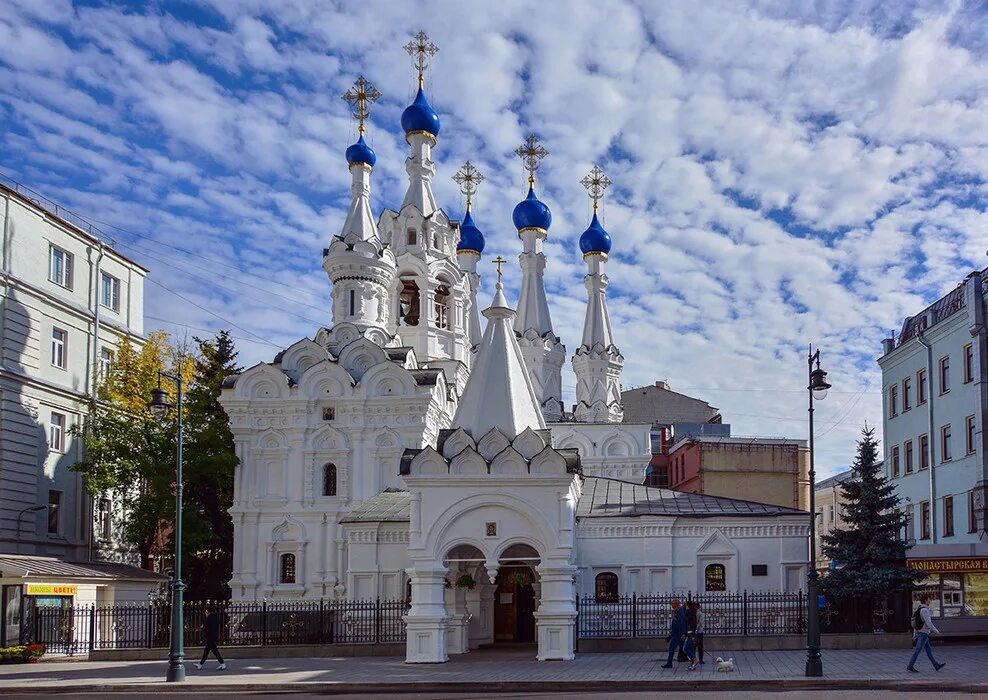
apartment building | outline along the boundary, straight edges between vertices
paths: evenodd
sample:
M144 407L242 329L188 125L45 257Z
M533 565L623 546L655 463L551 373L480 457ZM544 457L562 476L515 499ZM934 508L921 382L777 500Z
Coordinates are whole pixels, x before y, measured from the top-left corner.
M912 565L928 573L922 588L933 596L933 614L944 619L936 625L948 633L988 632L988 544L985 540L985 501L988 484L988 456L984 450L983 428L988 406L988 355L985 324L988 269L969 274L958 286L919 313L904 320L899 337L884 340L880 363L883 379L885 473L894 485L909 519L906 537L911 544L908 554Z
M110 370L117 346L124 337L142 343L145 268L104 243L90 227L39 195L14 183L0 183L0 340L0 569L6 632L13 617L19 616L21 598L33 594L65 605L73 600L97 600L97 588L108 590L106 581L148 583L146 572L117 565L101 568L100 559L122 558L113 545L113 504L103 498L96 504L85 492L81 476L70 468L82 457L82 441L71 432L87 416L87 401L99 373ZM85 569L72 565L86 561Z

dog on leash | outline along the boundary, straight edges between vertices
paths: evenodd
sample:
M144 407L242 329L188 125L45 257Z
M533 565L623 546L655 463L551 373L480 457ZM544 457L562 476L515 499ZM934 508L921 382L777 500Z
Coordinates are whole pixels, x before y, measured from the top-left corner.
M716 670L718 672L733 672L735 668L733 657L725 660L720 657L715 658Z

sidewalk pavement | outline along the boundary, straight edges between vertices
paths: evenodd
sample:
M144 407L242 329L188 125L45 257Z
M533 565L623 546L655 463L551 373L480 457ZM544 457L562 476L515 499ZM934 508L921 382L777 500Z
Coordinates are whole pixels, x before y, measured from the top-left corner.
M0 666L0 693L65 691L88 692L149 692L153 690L222 691L395 692L475 692L479 687L489 691L638 690L688 688L726 689L734 687L789 688L880 688L988 693L988 645L936 647L936 656L948 666L936 673L923 655L917 664L922 674L907 673L908 650L842 650L824 651L824 679L806 679L803 674L805 659L804 651L749 651L715 654L734 658L736 669L733 673L716 673L713 656L695 671L688 671L685 663L663 670L655 653L580 654L574 662L537 662L532 649L475 651L436 665L409 665L395 657L240 659L235 648L224 650L229 668L220 672L214 659L200 672L187 660L188 681L182 685L164 683L167 661L163 652L161 661L111 662L46 661L38 664Z

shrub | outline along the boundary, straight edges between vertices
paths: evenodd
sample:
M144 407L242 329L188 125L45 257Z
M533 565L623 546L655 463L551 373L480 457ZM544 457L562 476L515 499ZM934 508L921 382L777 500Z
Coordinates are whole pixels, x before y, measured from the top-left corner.
M4 648L0 648L0 664L23 663L31 663L36 662L46 653L46 646L39 644L32 644L25 646L16 646Z

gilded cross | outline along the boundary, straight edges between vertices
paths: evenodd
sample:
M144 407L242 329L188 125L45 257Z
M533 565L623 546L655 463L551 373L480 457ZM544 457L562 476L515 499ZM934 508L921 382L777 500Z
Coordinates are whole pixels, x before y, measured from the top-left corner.
M423 31L419 31L403 48L413 60L413 67L418 71L419 87L422 87L424 83L424 73L428 65L428 59L437 53L439 49L430 39L428 35Z
M529 175L528 181L530 185L534 185L535 179L535 172L538 168L542 159L549 155L548 150L541 145L534 134L530 134L524 143L514 151L522 160Z
M588 191L589 195L593 201L593 210L597 211L599 201L602 199L604 191L611 185L611 182L601 169L595 164L592 169L580 182Z
M466 209L470 212L472 201L472 196L476 193L478 185L486 178L474 167L470 161L466 161L459 171L452 178L460 187L460 191L466 198Z
M359 121L359 133L363 134L365 130L365 122L369 117L369 106L378 100L383 95L373 85L362 76L359 76L352 87L341 97L347 102L353 115Z
M501 282L502 273L501 266L508 261L499 255L495 259L491 260L496 267L498 278L498 284L502 283Z

